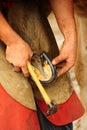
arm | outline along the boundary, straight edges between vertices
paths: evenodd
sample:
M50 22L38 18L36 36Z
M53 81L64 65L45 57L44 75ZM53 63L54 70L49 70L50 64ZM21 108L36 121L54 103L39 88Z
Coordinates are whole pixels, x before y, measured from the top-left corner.
M60 55L54 58L52 62L53 64L58 66L59 68L61 65L61 69L59 70L58 71L58 76L59 76L65 73L66 72L75 64L76 54L77 43L75 42L77 42L76 39L76 30L74 17L73 6L73 0L50 0L51 5L56 18L57 22L59 26L60 30L62 33L64 37L64 42L60 50Z
M27 67L27 62L31 57L33 53L31 49L23 39L12 29L3 16L1 12L0 13L0 39L5 43L7 47L6 48L6 59L11 63L14 65L16 71L19 71L21 69L26 77L27 76L29 75Z

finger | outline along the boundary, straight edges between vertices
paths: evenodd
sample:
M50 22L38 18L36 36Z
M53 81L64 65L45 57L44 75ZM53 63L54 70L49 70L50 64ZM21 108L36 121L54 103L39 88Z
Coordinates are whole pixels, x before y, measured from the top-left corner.
M66 63L66 61L63 61L57 64L57 68L59 68L63 67Z
M16 66L14 66L14 71L19 72L20 71L20 67Z
M62 68L57 70L57 73L58 77L62 75L68 71L69 71L69 70L72 66L67 63L66 64L66 65L62 67Z
M55 65L65 60L65 57L64 57L60 55L61 56L58 56L52 60L52 64Z
M29 72L27 66L23 66L22 68L21 66L21 69L25 77L29 77Z

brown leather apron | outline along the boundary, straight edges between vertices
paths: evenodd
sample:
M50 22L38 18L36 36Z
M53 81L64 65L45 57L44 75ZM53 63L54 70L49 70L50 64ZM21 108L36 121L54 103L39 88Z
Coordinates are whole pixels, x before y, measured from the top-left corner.
M18 2L14 4L10 10L8 18L8 20L11 25L16 32L29 44L33 51L38 53L39 54L44 51L52 58L53 58L59 54L58 46L57 45L53 34L46 18L44 13L38 8L37 4L31 0L32 1L22 3L23 2ZM19 102L27 107L35 110L36 108L34 98L34 96L38 98L41 99L42 99L41 95L34 84L31 84L31 81L24 77L21 73L17 73L13 71L13 66L6 61L5 57L5 53L3 47L0 42L0 82L3 86L4 88L9 94L10 95ZM64 75L58 78L57 78L56 82L53 83L45 87L46 90L52 101L53 101L58 104L64 103L70 96L72 93L72 86L71 86L66 74L64 74ZM33 91L32 89L33 86Z
M75 67L75 70L76 78L80 87L80 92L81 90L80 95L81 99L87 111L87 102L86 104L87 100L86 96L87 88L87 1L83 0L77 1L79 0L77 0L75 4L75 13L76 23L78 40L78 44L77 59Z

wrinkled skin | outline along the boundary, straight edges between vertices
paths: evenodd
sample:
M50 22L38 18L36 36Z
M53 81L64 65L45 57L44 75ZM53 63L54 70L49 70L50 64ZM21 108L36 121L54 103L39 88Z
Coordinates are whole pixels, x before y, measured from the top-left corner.
M20 71L20 67L25 76L29 76L29 73L27 68L27 64L28 60L30 60L33 53L32 51L27 44L27 43L22 40L23 41L19 41L18 43L10 45L7 46L6 51L6 59L11 63L14 65L15 71Z
M63 33L64 37L65 40L63 45L60 51L60 55L53 59L52 63L57 66L61 66L60 70L58 70L58 76L62 75L63 74L69 70L75 63L76 51L76 33L74 17L73 12L73 1L71 0L66 0L68 1L62 0L55 1L51 0L50 1L50 2L58 24L62 33ZM0 24L1 28L0 33L1 39L7 46L6 53L6 57L8 61L14 65L16 71L19 71L20 68L23 72L25 76L28 76L29 74L27 68L27 63L28 59L30 59L33 53L30 47L26 45L26 42L21 39L21 37L17 34L16 33L9 25L5 20L3 16L0 13ZM21 51L21 56L20 54ZM62 62L62 66L61 64Z

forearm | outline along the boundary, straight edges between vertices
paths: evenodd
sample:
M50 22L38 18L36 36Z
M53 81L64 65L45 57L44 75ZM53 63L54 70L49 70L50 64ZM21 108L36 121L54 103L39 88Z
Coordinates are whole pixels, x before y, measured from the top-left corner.
M14 44L14 42L20 40L21 38L10 26L0 11L0 39L7 45ZM15 39L15 40L14 41L14 39Z
M76 31L75 22L73 8L73 0L50 0L51 5L56 18L57 22L59 26L60 30L62 33L67 44L67 40L69 44L70 43L72 42L72 44L76 42Z

